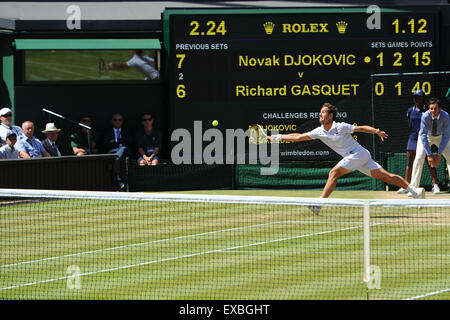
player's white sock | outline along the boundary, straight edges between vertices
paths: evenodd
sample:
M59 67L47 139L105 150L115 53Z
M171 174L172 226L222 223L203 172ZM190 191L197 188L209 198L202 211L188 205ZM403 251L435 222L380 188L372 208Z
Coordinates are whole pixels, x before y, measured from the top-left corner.
M417 192L415 187L410 184L409 184L407 188L408 193L408 197L414 197L414 199L417 195Z
M417 188L414 187L410 184L407 189L409 191L408 196L411 196L416 199L420 199L425 198L425 192L424 188L419 187Z

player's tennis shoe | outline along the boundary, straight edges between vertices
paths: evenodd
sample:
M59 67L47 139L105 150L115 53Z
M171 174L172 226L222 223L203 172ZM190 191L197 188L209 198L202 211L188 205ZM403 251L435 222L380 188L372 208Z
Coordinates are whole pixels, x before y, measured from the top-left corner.
M409 192L405 189L403 188L401 188L397 190L397 194L405 194Z
M307 207L310 208L308 209L316 215L318 215L322 207L322 206L315 205L311 205Z
M435 194L440 194L440 189L438 185L436 183L434 186L433 184L432 192Z

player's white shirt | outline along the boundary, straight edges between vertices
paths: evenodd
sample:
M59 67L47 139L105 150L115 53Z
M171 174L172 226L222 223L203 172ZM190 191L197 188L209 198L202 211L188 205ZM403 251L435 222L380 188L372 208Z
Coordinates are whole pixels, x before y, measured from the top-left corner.
M319 139L325 144L337 153L343 157L345 157L362 149L365 149L350 135L354 132L355 126L347 123L342 122L338 123L333 121L332 127L328 131L324 129L323 125L311 131L307 132L308 136L313 139Z
M130 67L135 67L139 69L148 79L153 80L158 78L159 76L159 72L149 64L154 62L154 59L150 57L146 56L140 56L136 54L128 61L127 60L127 65Z

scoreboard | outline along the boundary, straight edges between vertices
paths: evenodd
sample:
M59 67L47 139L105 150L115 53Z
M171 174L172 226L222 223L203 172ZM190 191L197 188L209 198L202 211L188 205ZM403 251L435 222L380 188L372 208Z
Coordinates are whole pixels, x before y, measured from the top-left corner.
M383 83L371 81L371 73L397 73L433 71L437 60L439 16L437 10L421 8L417 10L382 9L378 12L367 12L366 8L329 8L325 9L253 9L183 10L169 9L164 12L165 47L168 54L169 71L167 75L169 82L172 129L183 128L193 132L194 121L202 121L204 131L209 128L213 120L219 120L219 129L238 128L246 129L253 123L261 124L267 131L276 130L283 134L294 132L306 132L320 125L318 115L323 102L330 102L338 107L339 112L336 120L353 124L374 125L373 95L382 100L384 94L411 97L414 90L430 84L412 81ZM279 150L281 160L314 160L339 158L337 154L317 140L305 143L281 143ZM375 138L367 133L353 136L364 146L373 151ZM402 114L406 113L407 106L403 106ZM381 128L389 133L389 128Z

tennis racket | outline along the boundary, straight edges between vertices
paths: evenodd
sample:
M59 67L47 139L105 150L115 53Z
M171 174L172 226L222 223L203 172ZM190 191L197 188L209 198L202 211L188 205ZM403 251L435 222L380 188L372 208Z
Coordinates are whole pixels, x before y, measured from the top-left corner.
M102 74L108 71L106 68L105 63L105 61L101 58L100 57L98 64L99 75L100 74Z
M250 143L257 144L267 143L268 139L267 133L266 132L261 125L257 124L253 124L249 129L250 134L249 141Z

